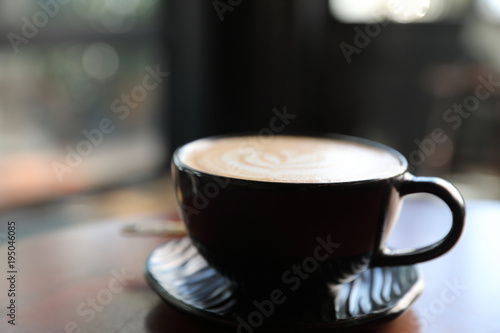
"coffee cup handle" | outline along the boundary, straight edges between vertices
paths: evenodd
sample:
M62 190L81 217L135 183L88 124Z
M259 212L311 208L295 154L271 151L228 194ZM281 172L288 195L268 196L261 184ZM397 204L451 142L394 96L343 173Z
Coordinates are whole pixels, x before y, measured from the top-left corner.
M407 265L430 260L442 255L452 248L460 238L465 224L465 204L463 198L458 190L450 183L440 178L432 177L417 177L407 173L399 183L399 192L401 196L422 192L432 194L438 197L447 204L452 213L452 225L450 230L446 236L434 244L417 249L401 250L388 249L385 245L382 245L378 252L374 257L372 261L372 266L388 266Z

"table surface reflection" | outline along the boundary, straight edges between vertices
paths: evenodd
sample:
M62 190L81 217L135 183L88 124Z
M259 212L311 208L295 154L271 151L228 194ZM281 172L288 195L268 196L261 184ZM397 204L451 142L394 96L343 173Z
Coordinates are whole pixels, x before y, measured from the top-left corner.
M43 333L124 332L231 332L235 329L214 326L207 322L183 314L165 304L149 287L144 280L143 271L145 260L152 250L166 241L166 237L128 235L123 232L124 220L91 221L90 223L60 229L17 241L17 263L16 326L10 325L3 305L0 332L38 332ZM458 245L445 255L421 265L425 275L426 285L423 293L407 312L395 320L367 332L407 333L424 332L500 332L500 322L497 318L500 313L500 288L497 284L500 273L500 264L496 257L500 250L500 201L473 201L468 203L466 230ZM410 197L405 201L399 222L390 238L390 245L399 248L421 246L437 240L445 234L451 223L451 215L442 202ZM5 238L0 246L2 272L7 275ZM0 283L2 304L7 304L7 283L4 277ZM2 233L7 233L6 221L2 221ZM171 213L167 218L175 218L175 213Z

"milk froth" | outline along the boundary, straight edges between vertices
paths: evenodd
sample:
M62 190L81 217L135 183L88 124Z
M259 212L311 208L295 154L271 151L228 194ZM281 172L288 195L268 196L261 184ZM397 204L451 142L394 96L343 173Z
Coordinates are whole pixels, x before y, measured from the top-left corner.
M298 136L279 135L271 137L248 136L201 139L184 146L179 153L179 157L184 164L191 168L207 173L234 178L271 182L296 183L322 183L343 182L390 177L398 174L404 171L400 160L393 154L381 148L354 142L335 139Z

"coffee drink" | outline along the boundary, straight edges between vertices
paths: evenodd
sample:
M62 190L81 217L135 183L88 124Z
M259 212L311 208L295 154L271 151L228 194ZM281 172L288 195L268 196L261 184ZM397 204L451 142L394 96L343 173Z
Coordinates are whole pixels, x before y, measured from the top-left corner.
M391 177L403 171L401 161L393 154L383 149L360 143L331 139L300 136L278 136L267 138L255 136L206 139L202 139L191 143L184 147L180 155L181 161L189 167L197 170L216 175L235 178L271 182L300 183L328 183L352 181Z
M179 148L173 155L172 170L179 213L188 231L189 237L200 253L215 269L247 290L261 289L265 283L270 288L275 288L282 282L297 285L305 281L314 286L312 276L335 284L350 281L360 272L374 266L407 265L432 259L448 251L458 240L464 225L464 203L459 191L443 179L428 177L415 177L408 172L406 159L392 148L364 139L336 135L325 137L287 136L262 137L254 136L232 136L201 139ZM386 242L390 231L396 222L402 199L407 194L426 192L441 198L449 207L453 216L452 226L448 234L437 243L417 250L394 251L387 249Z

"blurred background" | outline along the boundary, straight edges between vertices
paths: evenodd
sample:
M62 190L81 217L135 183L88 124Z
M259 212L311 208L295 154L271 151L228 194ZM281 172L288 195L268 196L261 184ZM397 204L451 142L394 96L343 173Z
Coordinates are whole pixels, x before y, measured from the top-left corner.
M500 199L500 0L485 0L151 0L0 0L0 220L17 219L20 237L95 218L161 212L174 207L168 169L171 155L177 146L203 136L237 132L257 133L268 126L276 112L292 115L283 132L335 132L372 139L396 148L408 158L413 173L445 177L455 183L467 198Z

